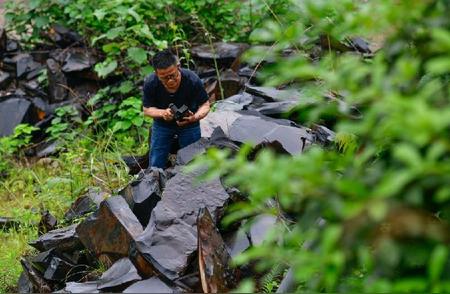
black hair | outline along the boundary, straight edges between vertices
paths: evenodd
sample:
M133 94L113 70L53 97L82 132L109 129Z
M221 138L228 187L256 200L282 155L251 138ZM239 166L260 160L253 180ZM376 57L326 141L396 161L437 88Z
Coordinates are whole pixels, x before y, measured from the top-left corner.
M166 49L156 53L152 61L154 69L164 69L169 67L178 63L177 57L174 55L170 49Z

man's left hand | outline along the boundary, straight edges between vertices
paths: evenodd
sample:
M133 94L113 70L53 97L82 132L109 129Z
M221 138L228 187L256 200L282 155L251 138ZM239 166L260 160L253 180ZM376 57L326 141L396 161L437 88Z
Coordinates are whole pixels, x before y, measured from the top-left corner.
M181 127L195 122L197 121L197 116L196 118L195 114L190 111L189 111L187 116L184 117L181 121L177 121L177 125Z

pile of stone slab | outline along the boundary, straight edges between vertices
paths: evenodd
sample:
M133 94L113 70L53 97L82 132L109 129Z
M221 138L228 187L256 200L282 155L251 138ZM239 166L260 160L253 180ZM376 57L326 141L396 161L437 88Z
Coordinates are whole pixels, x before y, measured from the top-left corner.
M224 187L219 178L201 182L196 179L203 171L184 172L179 166L171 171L152 168L141 171L136 179L113 196L91 188L86 194L75 201L66 213L62 223L71 225L46 232L29 244L40 252L34 256L23 257L21 261L24 270L19 280L19 289L20 293L42 292L85 293L110 292L141 293L208 292L225 292L234 288L242 275L237 268L232 268L230 264L233 257L251 247L260 244L276 221L274 216L258 216L248 229L239 228L235 230L219 231L218 225L228 204L236 199L236 189ZM95 274L101 266L108 269L100 274Z
M33 142L39 142L46 138L45 130L50 124L56 109L66 105L73 105L82 116L84 103L94 95L103 84L92 69L98 58L95 50L86 47L81 37L76 33L58 25L54 25L45 36L50 43L36 48L31 51L26 51L21 49L19 42L8 37L4 29L0 28L0 137L11 135L17 125L25 123L38 127L40 131L34 133ZM49 143L41 145L29 155L37 155L42 158L54 151L54 144Z

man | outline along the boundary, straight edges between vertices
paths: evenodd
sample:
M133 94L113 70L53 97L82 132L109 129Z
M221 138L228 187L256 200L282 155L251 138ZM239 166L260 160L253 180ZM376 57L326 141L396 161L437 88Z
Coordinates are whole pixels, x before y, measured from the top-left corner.
M176 56L172 54L170 50L164 50L156 54L153 59L153 66L156 72L145 79L143 91L143 105L144 115L150 116L154 119L152 129L150 157L150 165L159 168L165 168L167 163L167 159L174 136L177 135L180 149L199 140L201 136L199 121L207 115L210 109L210 106L207 94L199 77L193 72L189 70L181 68ZM174 120L174 113L168 106L173 103L178 109L185 105L190 109L187 114L183 119L178 121Z

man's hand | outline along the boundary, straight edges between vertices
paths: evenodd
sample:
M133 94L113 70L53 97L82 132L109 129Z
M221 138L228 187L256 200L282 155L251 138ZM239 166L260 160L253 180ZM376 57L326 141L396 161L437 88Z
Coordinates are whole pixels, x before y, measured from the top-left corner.
M199 121L198 120L195 114L190 111L189 111L187 115L181 121L177 121L177 125L182 127L183 126L193 123L197 121Z
M167 121L172 121L174 117L174 115L171 110L172 109L168 108L164 110L163 109L161 115L164 120Z

